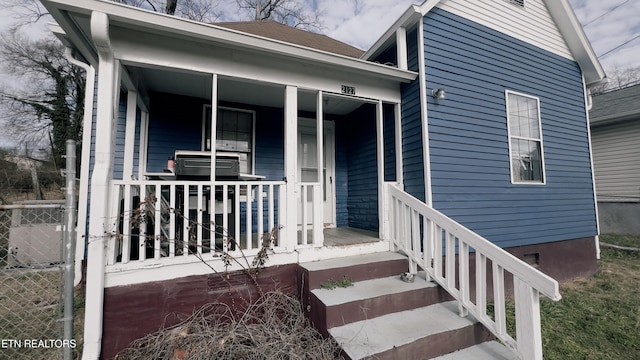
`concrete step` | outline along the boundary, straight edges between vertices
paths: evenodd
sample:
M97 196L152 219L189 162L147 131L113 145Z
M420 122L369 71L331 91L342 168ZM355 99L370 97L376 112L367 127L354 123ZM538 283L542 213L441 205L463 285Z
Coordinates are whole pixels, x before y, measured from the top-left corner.
M425 273L421 272L416 275L413 283L408 283L401 280L399 275L356 282L351 287L330 289L315 289L311 291L311 301L312 311L322 316L315 317L315 326L326 329L395 312L414 309L453 299L440 287L435 283L426 281Z
M448 301L415 309L392 313L355 322L329 329L329 334L335 338L342 348L346 356L351 359L422 359L440 356L490 340L493 336L471 316L463 318L459 316L457 302L453 301Z
M514 360L518 359L517 355L506 347L496 341L488 341L474 346L431 359L434 360Z
M321 284L325 283L329 280L334 280L338 281L347 276L354 282L397 275L408 270L408 261L406 256L392 252L381 252L376 253L317 261L300 264L302 286L307 289L311 290L320 288Z

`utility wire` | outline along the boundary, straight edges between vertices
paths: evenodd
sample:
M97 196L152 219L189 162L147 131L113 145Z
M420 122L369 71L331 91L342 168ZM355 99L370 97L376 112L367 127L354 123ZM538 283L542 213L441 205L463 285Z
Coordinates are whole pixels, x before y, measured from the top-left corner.
M598 56L599 58L603 58L614 51L622 47L639 38L640 38L640 34L637 34L637 35L630 39L620 44L604 53Z
M623 5L629 2L631 0L625 0L625 1L614 7L606 11L606 12L584 24L583 27L585 27L596 21L612 12Z

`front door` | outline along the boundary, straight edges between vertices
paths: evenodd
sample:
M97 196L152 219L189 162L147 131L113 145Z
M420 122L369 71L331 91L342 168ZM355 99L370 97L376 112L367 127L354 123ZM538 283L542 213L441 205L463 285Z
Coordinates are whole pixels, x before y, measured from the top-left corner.
M334 133L333 122L325 121L323 129L323 156L322 177L324 181L322 182L323 218L324 227L335 227L335 197L334 193L335 167ZM301 183L316 183L320 182L318 175L317 136L315 119L299 119L298 134L298 177ZM311 192L307 197L307 205L306 203L307 214L311 214L313 209ZM298 223L301 223L302 219L301 212L298 212ZM307 220L310 224L312 218L308 215Z

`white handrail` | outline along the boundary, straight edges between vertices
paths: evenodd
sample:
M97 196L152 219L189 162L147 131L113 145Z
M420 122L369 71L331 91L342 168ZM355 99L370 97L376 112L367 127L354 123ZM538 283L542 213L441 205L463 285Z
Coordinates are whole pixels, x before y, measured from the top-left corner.
M500 340L511 349L522 359L541 360L542 356L539 304L539 293L544 295L555 301L562 299L557 281L522 261L506 251L402 190L394 183L385 183L385 190L389 199L389 218L391 240L396 247L408 255L410 263L410 271L415 272L418 265L424 269L428 276L444 288L459 304L461 315L471 314L482 323ZM507 333L506 314L505 272L512 275L513 279L516 325L516 339ZM488 293L487 263L491 262L494 309L493 320L487 311ZM470 260L472 256L475 261L475 297L473 302L470 274Z

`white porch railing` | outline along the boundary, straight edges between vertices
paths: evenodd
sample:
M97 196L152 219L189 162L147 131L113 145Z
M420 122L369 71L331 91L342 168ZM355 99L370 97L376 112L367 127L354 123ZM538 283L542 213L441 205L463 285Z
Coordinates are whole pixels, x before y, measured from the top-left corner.
M298 183L300 194L298 202L298 225L299 229L297 243L297 247L317 247L323 245L323 203L322 188L320 183Z
M415 273L418 265L425 270L429 278L434 280L459 302L461 317L470 313L483 324L501 341L518 355L520 359L533 360L542 360L542 345L540 323L539 294L543 294L555 301L560 300L559 286L555 280L534 268L487 240L405 192L392 183L385 183L385 189L388 195L389 213L389 236L394 245L409 256L410 271ZM515 340L507 331L505 277L508 273L513 279L516 336ZM472 296L470 259L475 259L475 296ZM493 287L494 315L490 315L487 310L490 288ZM491 263L491 278L487 278L487 266Z
M112 218L117 219L115 225L116 233L115 240L110 243L108 264L167 258L174 260L207 253L226 252L239 255L241 250L245 256L256 255L262 246L262 235L275 229L276 234L274 248L287 247L286 243L280 238L279 219L284 217L284 181L239 181L217 182L212 186L209 181L128 181L114 180L112 190ZM199 261L195 256L191 261Z

